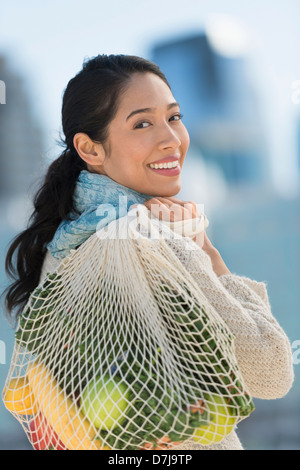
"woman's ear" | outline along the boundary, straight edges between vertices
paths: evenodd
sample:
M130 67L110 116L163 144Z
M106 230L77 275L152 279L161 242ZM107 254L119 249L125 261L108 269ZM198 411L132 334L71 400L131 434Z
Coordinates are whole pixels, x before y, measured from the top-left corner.
M93 142L87 134L83 133L77 133L73 139L73 144L79 156L90 166L94 166L96 167L103 164L105 157L105 153L104 148L102 144Z

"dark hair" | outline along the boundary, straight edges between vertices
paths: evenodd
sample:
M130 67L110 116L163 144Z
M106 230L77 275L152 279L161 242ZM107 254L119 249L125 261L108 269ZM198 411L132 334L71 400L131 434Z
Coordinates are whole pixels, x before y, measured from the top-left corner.
M171 88L166 78L157 65L141 57L126 55L107 55L103 54L84 61L82 69L75 77L70 80L64 91L62 106L62 128L65 138L61 139L61 143L65 148L61 155L49 166L42 185L35 195L33 200L34 210L29 219L27 228L14 238L8 250L5 263L6 273L15 280L6 290L5 306L11 317L18 316L24 307L31 293L38 284L47 247L61 221L68 218L68 214L75 211L73 204L73 195L77 178L82 169L87 169L86 164L78 154L73 144L73 139L76 133L81 132L86 133L93 141L105 144L108 138L108 131L109 125L117 113L120 97L128 85L132 74L150 72L157 75ZM15 254L16 260L12 260Z

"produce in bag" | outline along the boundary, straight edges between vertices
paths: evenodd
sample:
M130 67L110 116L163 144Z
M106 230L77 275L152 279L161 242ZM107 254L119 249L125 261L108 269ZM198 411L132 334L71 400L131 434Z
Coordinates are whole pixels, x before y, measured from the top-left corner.
M234 340L227 326L202 293L191 276L165 241L165 236L172 236L170 229L149 218L144 206L138 205L131 219L132 213L111 223L105 228L93 235L61 262L57 269L48 275L32 293L18 321L13 358L3 393L3 399L8 409L23 426L35 449L36 436L33 424L41 415L46 422L44 441L49 443L42 448L81 450L106 450L110 449L137 450L169 449L190 438L203 445L211 445L220 441L233 430L237 423L249 415L254 409L253 402L245 387L234 353ZM13 395L10 388L21 376L30 400L27 412L5 398ZM49 428L56 439L49 439Z

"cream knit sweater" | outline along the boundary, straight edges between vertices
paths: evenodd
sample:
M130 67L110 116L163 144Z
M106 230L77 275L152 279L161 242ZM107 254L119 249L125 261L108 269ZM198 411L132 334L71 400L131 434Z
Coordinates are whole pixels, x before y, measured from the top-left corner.
M233 274L227 274L217 277L213 270L209 256L189 238L184 238L179 241L174 239L166 240L168 246L172 249L188 271L193 277L210 303L227 324L234 336L236 357L246 385L247 389L253 398L268 399L282 398L291 388L294 376L290 343L285 333L272 315L265 283L255 281ZM172 449L177 450L244 450L235 431L233 431L219 443L211 446L202 446L193 441L188 440ZM60 262L47 251L41 273L40 281L45 277L47 273L55 270Z

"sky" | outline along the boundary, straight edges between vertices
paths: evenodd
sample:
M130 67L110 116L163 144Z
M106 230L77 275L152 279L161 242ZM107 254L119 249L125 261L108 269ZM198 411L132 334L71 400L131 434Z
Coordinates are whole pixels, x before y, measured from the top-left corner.
M105 0L25 0L11 0L2 3L0 19L0 54L5 54L9 59L10 67L23 77L30 94L34 112L45 133L46 157L52 158L57 150L55 141L59 136L62 93L69 80L81 69L84 58L91 57L101 53L120 53L138 55L151 59L151 47L159 41L201 31L206 28L212 18L217 15L228 15L238 20L249 36L252 55L255 59L258 75L265 68L265 86L274 92L264 97L269 100L269 111L278 120L272 124L279 126L290 126L290 122L285 113L300 115L300 102L298 106L291 102L292 84L300 79L300 63L299 59L300 31L298 20L300 16L300 0L253 0L249 2L238 0ZM293 178L293 157L295 161L295 149L287 147L287 140L279 137L273 141L274 157L276 161L274 168L274 177L282 181L282 174L286 173L288 178ZM288 169L285 160L281 157L284 149L289 153L291 163ZM288 127L286 133L295 132ZM272 107L275 103L274 113Z

